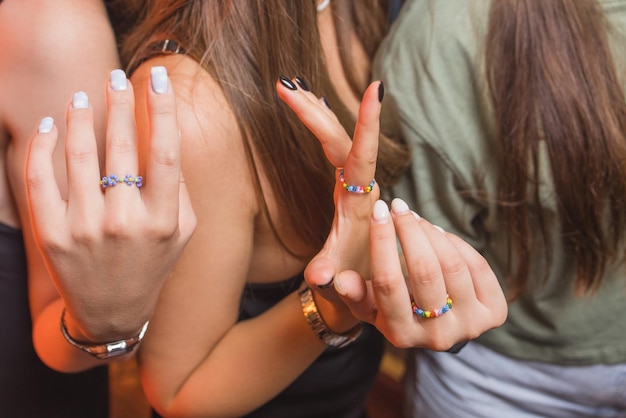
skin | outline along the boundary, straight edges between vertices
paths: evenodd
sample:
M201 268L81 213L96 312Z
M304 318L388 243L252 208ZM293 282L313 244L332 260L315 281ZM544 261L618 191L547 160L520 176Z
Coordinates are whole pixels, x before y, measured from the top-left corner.
M134 144L133 101L132 87L126 92L112 92L108 81L110 71L119 67L115 42L103 4L99 1L69 0L52 3L29 0L5 0L0 8L0 90L6 100L0 101L0 162L3 175L0 179L0 221L23 231L28 260L30 309L34 324L33 339L38 354L50 367L67 372L82 370L104 363L67 344L61 334L59 324L62 308L67 307L66 322L69 333L76 340L94 343L113 341L134 336L149 317L163 281L193 230L195 220L184 187L180 187L179 146L172 95L156 99L150 116L169 107L169 114L161 117L168 129L162 138L151 137L156 147L150 150L145 189L101 191L98 184L102 172L137 172L137 152ZM86 91L90 104L89 109L74 109L68 103L76 91ZM50 134L33 135L43 116L52 116L57 124ZM150 175L165 179L160 187L150 185Z
M378 192L356 196L337 186L335 223L325 247L310 265L285 253L270 233L255 200L240 134L218 85L187 56L167 56L144 63L133 75L140 156L137 166L133 166L135 130L131 120L132 98L100 87L108 95L112 128L108 137L106 172L138 168L139 173L146 173L146 189L117 189L95 196L93 187L104 170L96 170L96 138L102 138L102 125L97 88L72 85L49 97L70 97L77 90L88 91L91 109L67 109L70 131L67 140L69 190L65 184L64 163L51 164L56 133L35 136L33 146L11 134L7 161L25 233L36 230L26 247L38 281L31 280L36 323L35 340L49 364L62 370L77 370L93 366L94 360L69 346L60 336L58 323L63 303L55 289L65 289L68 329L76 339L106 341L135 333L149 316L166 274L193 229L193 214L179 194L179 164L185 166L185 181L198 219L197 229L164 287L140 353L142 379L150 401L161 414L217 416L240 415L264 403L290 383L325 349L304 320L298 298L294 293L258 318L237 323L239 297L244 284L282 280L304 269L310 285L327 283L332 276L336 287L317 293L316 302L328 327L342 333L363 319L375 323L394 344L445 348L497 324L503 317L498 291L479 256L465 247L451 268L446 257L455 239L442 234L425 221L414 220L427 238L404 250L415 265L408 290L397 256L394 227L419 232L409 217L409 223L371 220ZM373 177L378 134L379 86L374 82L363 99L357 132L352 143L333 115L311 92L289 91L277 84L278 94L317 135L335 167L345 167L348 182L366 185ZM419 304L441 306L441 292L454 277L468 289L487 286L454 303L472 314L479 305L486 308L470 329L451 313L434 321L422 321L411 314L407 293L421 294ZM165 65L172 79L171 89L162 97L152 95L149 74L152 65ZM101 254L100 265L111 269L111 253L124 273L103 274L99 267L79 273L68 260L88 260ZM280 231L292 248L305 250L307 246L289 228ZM29 136L41 116L53 115L58 122L64 119L47 106L30 123ZM81 65L60 54L61 75ZM123 208L140 208L145 203L146 212L132 219ZM176 203L157 206L158 192L163 192ZM133 248L147 249L140 254L158 254L139 263ZM374 233L380 225L386 239L377 247ZM397 336L408 323L411 337L400 341ZM435 247L427 263L417 256L430 248ZM182 145L179 156L176 125L181 127ZM100 70L105 74L114 67L107 59ZM48 269L36 251L41 248L46 252ZM419 290L430 281L432 296ZM158 178L160 187L149 188L151 178ZM94 118L95 134L86 128ZM149 132L163 132L162 137L152 138ZM270 212L278 210L269 196ZM163 260L163 265L155 270L154 260ZM170 342L191 340L194 344L174 344ZM153 115L164 115L165 121L155 121ZM373 251L370 265L364 255ZM31 217L44 221L29 225ZM75 225L87 225L86 230L74 229ZM384 250L389 256L373 256ZM174 114L174 91L178 107ZM370 283L360 279L370 274ZM244 368L249 373L231 373ZM29 148L31 164L26 163Z
M307 263L288 254L274 238L258 206L240 133L219 86L194 60L184 56L161 56L145 62L134 73L132 78L138 98L149 88L148 73L151 66L160 65L167 67L177 96L178 116L182 133L182 160L187 185L198 220L196 231L163 289L148 334L141 347L139 358L143 384L150 402L162 415L187 416L238 416L257 408L282 390L306 369L325 348L304 320L298 295L294 292L265 313L247 321L237 322L241 292L245 283L263 283L281 281L305 269ZM342 303L332 304L322 300L318 306L330 328L338 332L346 331L358 323ZM306 245L291 229L279 224L280 232L290 247L299 250L306 249ZM149 132L141 123L145 110L137 99L139 132ZM376 125L380 105L374 88L371 93ZM270 193L268 200L270 210L275 216L277 209ZM347 153L350 141L342 130L345 140L342 149ZM170 341L193 341L193 344L171 344ZM229 222L214 222L227 218ZM270 381L263 377L272 374Z

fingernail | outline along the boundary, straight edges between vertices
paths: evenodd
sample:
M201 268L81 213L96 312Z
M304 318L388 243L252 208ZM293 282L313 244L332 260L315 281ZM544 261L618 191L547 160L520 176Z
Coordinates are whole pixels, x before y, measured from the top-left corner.
M339 294L343 296L346 296L346 292L344 290L341 285L340 275L338 273L335 277L333 282L334 284L335 291Z
M381 79L378 89L378 96L379 102L382 102L384 97L385 90L384 88L384 84Z
M294 78L295 79L298 85L304 90L308 92L310 89L304 79L298 76Z
M289 89L293 91L297 90L297 87L291 80L284 76L280 76L279 79L282 85Z
M49 133L52 129L54 122L53 118L51 117L44 117L40 122L38 129L38 133Z
M116 69L110 72L110 78L111 86L114 91L123 91L127 90L127 80L126 75L124 71L120 69Z
M415 219L420 220L421 218L415 211L411 211L412 214L414 215Z
M334 281L334 277L331 277L329 282L323 284L315 285L320 289L326 289L332 286Z
M325 96L322 96L321 99L326 107L330 110L332 110L332 108L329 101L328 100Z
M84 92L78 92L73 95L72 105L74 109L85 109L89 107L89 103L87 94Z
M444 234L445 234L445 230L439 226L435 225L433 225L438 231Z
M377 200L374 205L372 213L373 219L379 223L386 223L389 218L389 210L387 204L382 200Z
M410 211L409 206L402 199L396 198L394 198L391 204L392 210L395 214L403 214Z
M168 80L167 71L164 66L156 66L151 68L151 83L153 91L158 94L163 94L167 93L168 89Z

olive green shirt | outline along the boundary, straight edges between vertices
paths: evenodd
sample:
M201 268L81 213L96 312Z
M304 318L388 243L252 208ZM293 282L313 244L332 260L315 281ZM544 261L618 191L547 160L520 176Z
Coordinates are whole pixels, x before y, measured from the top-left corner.
M491 112L484 74L484 41L490 4L489 0L407 0L389 35L381 46L373 66L374 78L384 80L386 93L383 105L382 125L384 130L403 137L411 147L413 161L408 173L392 191L393 195L405 199L421 216L468 241L485 256L498 277L502 280L509 259L507 233L494 201L498 183ZM546 283L542 284L546 268L539 243L532 249L537 255L531 261L531 289L509 305L508 319L503 326L485 333L477 341L499 352L520 359L565 364L626 363L626 270L624 260L608 267L601 287L595 295L575 296L573 287L574 261L561 243L558 217L546 153L541 150L540 163L543 174L540 192L546 223L551 227L553 262ZM616 61L626 62L626 38L621 37L626 31L626 0L606 0L601 3L612 25L611 40ZM626 75L626 68L622 66L619 73Z

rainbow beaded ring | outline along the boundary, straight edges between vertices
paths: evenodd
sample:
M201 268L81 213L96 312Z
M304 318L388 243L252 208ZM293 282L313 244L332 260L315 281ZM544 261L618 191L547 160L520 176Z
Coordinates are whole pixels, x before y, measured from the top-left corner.
M143 176L138 176L126 175L123 179L119 179L118 175L110 174L112 175L101 177L100 184L103 189L110 187L115 187L119 182L125 183L129 186L135 184L139 188L141 188L143 184Z
M366 186L359 186L349 185L345 182L344 173L344 169L339 170L339 179L344 189L349 192L356 193L369 193L372 191L375 184L375 178Z
M416 305L414 301L411 301L412 307L413 312L417 315L423 318L429 319L438 317L444 314L449 311L452 307L452 300L447 293L446 296L446 303L442 308L433 310L433 311L424 310L420 308Z

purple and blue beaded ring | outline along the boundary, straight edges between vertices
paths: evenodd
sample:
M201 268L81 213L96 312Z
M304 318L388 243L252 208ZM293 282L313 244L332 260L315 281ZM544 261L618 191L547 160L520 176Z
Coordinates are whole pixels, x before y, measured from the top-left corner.
M103 189L110 187L115 187L119 183L125 183L129 186L135 184L139 188L141 188L143 184L143 176L138 176L126 175L123 179L119 179L118 175L110 174L112 175L101 177L100 184Z
M449 311L452 307L452 300L447 293L446 296L446 303L440 309L436 309L432 311L422 309L417 306L414 301L411 301L412 307L413 312L417 315L423 318L429 319L438 317L444 314Z
M369 193L373 190L375 183L375 178L366 186L361 186L349 185L345 182L344 173L344 169L339 170L339 181L341 182L344 189L349 192L356 193Z

